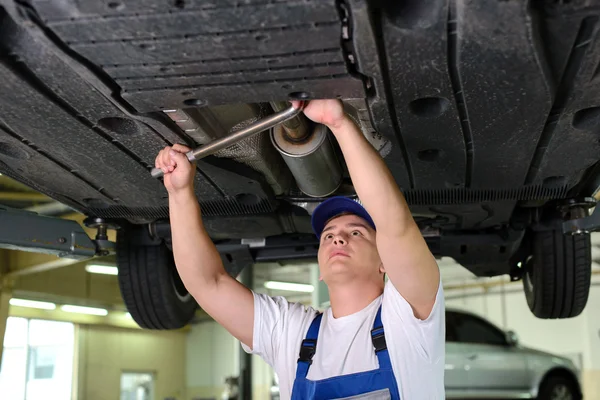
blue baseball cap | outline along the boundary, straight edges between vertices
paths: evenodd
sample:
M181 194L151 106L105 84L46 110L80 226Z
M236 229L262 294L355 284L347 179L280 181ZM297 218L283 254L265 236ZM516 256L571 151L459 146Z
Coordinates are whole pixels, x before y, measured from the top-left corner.
M339 215L348 213L355 215L363 219L376 230L375 224L365 208L356 201L346 197L336 196L326 200L316 207L312 215L311 221L313 230L319 240L327 222L331 219Z

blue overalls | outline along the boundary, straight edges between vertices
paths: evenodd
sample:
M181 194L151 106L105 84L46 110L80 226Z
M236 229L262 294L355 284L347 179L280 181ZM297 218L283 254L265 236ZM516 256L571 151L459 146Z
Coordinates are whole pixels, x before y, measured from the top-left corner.
M313 381L306 378L315 353L322 314L317 315L313 321L302 344L298 361L296 375L292 391L292 400L321 400L344 399L348 398L370 400L400 400L399 391L392 368L386 344L384 330L381 320L381 305L375 319L371 333L373 345L379 364L379 369Z

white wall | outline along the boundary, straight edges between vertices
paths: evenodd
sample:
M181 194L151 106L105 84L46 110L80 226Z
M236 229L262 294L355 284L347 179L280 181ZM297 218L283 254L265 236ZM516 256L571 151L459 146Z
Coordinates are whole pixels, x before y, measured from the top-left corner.
M120 395L120 382L122 371L155 373L155 399L173 398L179 400L184 399L185 387L184 377L185 371L185 334L179 331L155 331L127 329L94 325L78 326L78 345L77 352L78 356L77 385L78 399L85 400L95 400L118 399ZM53 398L50 393L47 398Z
M598 310L600 307L600 286L595 286L591 292L585 312L586 315L585 324L582 330L586 336L585 344L584 363L585 370L584 373L584 383L586 390L586 399L600 399L600 319L598 315Z
M186 361L186 375L187 399L213 397L218 398L225 388L225 377L238 376L239 364L239 342L221 326L215 322L211 321L194 325L188 335L186 341L187 356Z
M225 387L225 377L239 376L239 358L241 347L240 342L231 335L221 326L214 321L200 323L193 326L187 337L186 379L187 393L187 399L202 398L219 398ZM273 375L272 369L259 357L252 356L253 375L252 379L254 399L268 399Z

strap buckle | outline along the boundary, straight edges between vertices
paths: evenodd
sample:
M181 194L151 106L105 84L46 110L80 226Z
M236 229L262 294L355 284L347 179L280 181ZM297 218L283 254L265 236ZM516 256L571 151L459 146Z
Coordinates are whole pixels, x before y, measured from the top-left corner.
M304 339L302 342L298 362L305 362L312 365L312 359L315 354L316 350L316 345L317 341L314 339Z
M371 330L371 332L372 342L376 353L387 349L387 346L384 332L383 327L379 327Z

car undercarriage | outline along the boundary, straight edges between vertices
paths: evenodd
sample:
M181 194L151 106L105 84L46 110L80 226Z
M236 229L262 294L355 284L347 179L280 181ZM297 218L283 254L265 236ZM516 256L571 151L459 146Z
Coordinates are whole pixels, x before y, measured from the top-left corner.
M202 146L282 109L292 99L337 98L387 163L435 257L450 256L478 276L509 275L524 282L530 308L540 318L560 318L578 315L585 305L589 283L589 229L578 229L575 235L563 235L563 222L583 220L594 206L600 175L600 80L599 1L408 0L394 3L360 0L330 1L201 1L185 0L90 1L2 0L0 4L0 172L109 225L120 226L121 264L136 268L127 254L151 254L161 245L160 256L169 260L170 235L167 192L161 182L150 176L158 150L177 142L191 147ZM206 228L232 275L252 261L314 257L319 246L310 228L310 212L330 194L357 197L338 146L325 129L299 117L288 124L237 143L197 162L195 188ZM155 323L147 319L141 323L148 327L169 327L181 324ZM127 307L134 308L145 301L132 297ZM147 249L131 253L132 242Z

